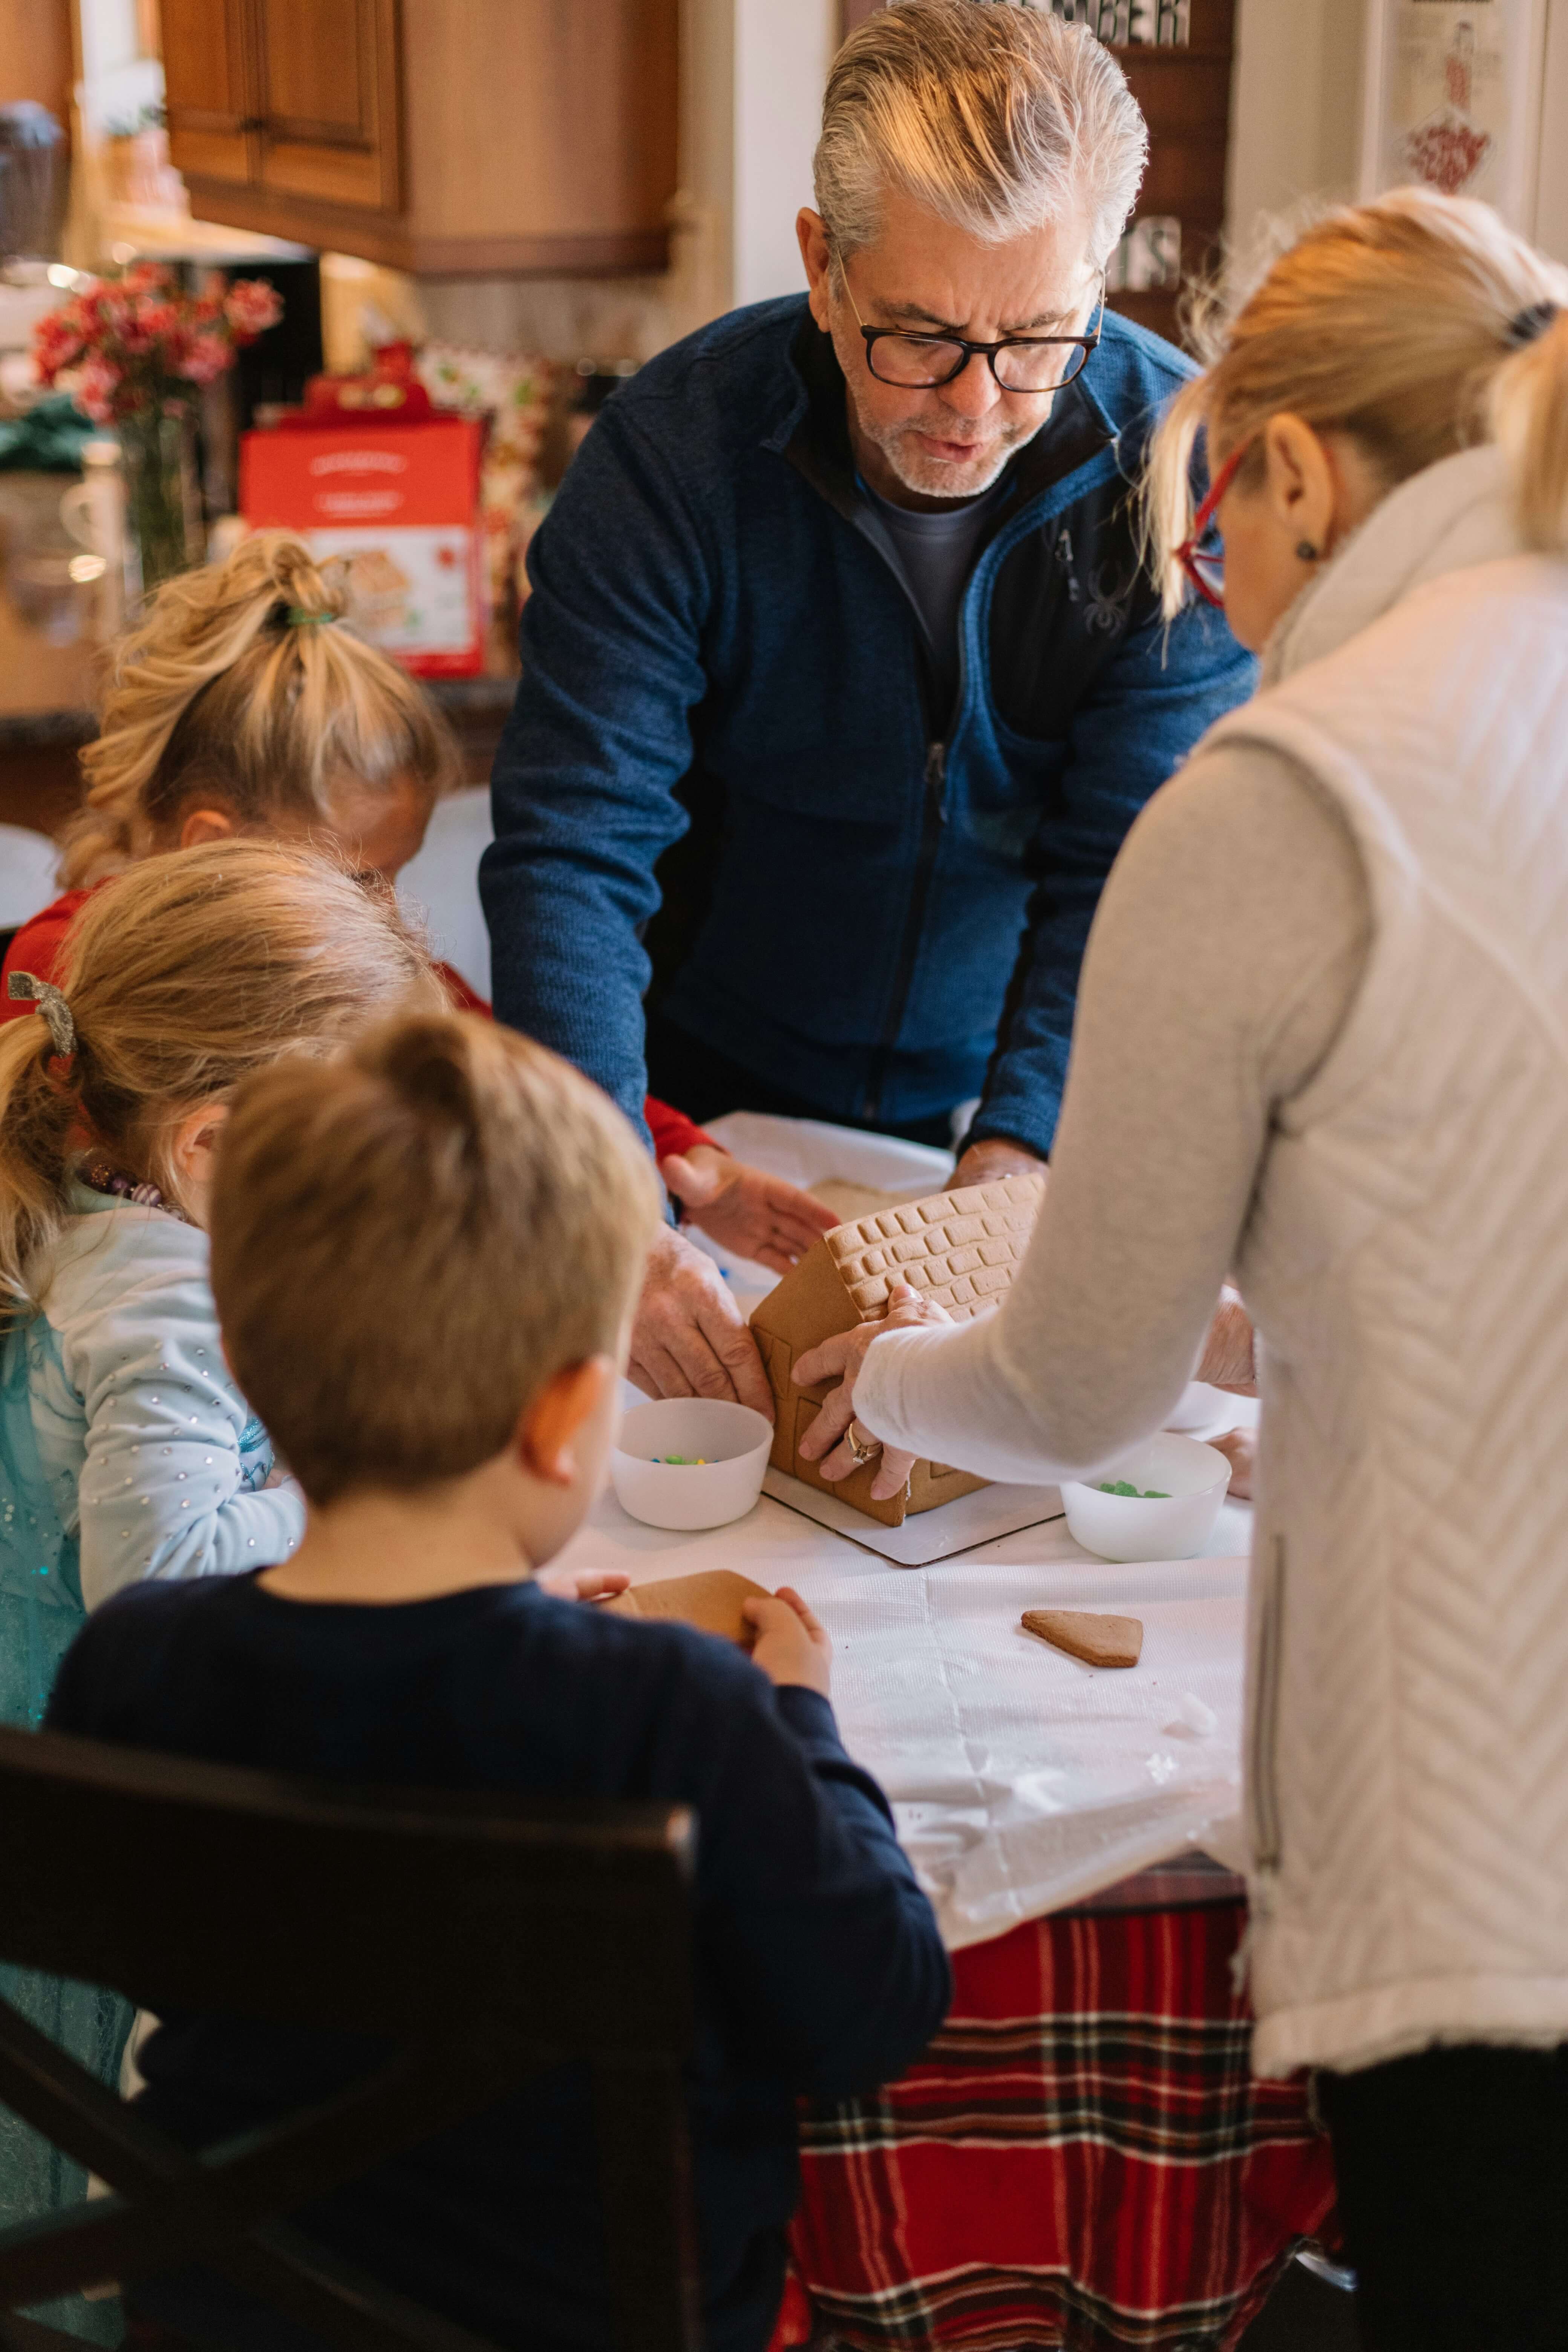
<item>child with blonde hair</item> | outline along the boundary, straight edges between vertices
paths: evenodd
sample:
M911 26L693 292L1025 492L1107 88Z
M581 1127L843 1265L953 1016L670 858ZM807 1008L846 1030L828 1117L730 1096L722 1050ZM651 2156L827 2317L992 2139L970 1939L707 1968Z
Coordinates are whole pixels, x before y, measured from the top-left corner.
M190 1577L286 1555L303 1530L302 1503L294 1486L270 1485L272 1448L224 1365L208 1286L205 1204L214 1147L237 1081L282 1054L321 1051L416 991L437 994L426 959L389 900L313 854L276 844L232 841L146 861L95 896L72 929L61 985L14 971L7 987L42 1017L0 1029L0 1719L39 1721L56 1665L84 1611L138 1577Z
M61 897L20 929L0 971L0 1024L29 1008L5 996L4 979L14 969L51 979L69 928L95 884L149 855L243 835L321 846L353 869L393 880L421 846L437 799L462 780L458 749L441 710L396 664L353 632L342 565L320 565L300 539L275 530L247 540L222 563L198 568L168 581L118 649L100 736L81 752L88 797L64 840ZM782 1273L835 1219L800 1189L735 1160L682 1114L650 1097L644 1108L657 1159L670 1188L720 1241ZM440 967L452 1001L468 1011L489 1010L453 969Z
M605 1475L632 1309L660 1210L654 1174L620 1112L567 1064L512 1032L446 1012L378 1025L331 1065L282 1060L242 1087L219 1150L213 1197L214 1283L229 1356L306 1490L308 1531L297 1554L200 1587L142 1584L96 1615L63 1667L49 1721L60 1729L194 1757L383 1785L688 1803L700 1821L691 1913L696 2029L689 2084L705 2341L718 2352L764 2352L781 2300L786 2225L797 2194L795 2095L843 2096L901 2071L942 2021L951 1985L942 1943L877 1784L845 1754L830 1704L827 1636L795 1593L752 1600L753 1654L714 1636L584 1607L545 1570L587 1515ZM586 2073L564 2067L298 2215L298 2227L329 2251L492 2342L521 2347L607 2343L611 2324ZM193 2014L171 2018L142 2050L145 2116L200 2146L328 2095L374 2057L356 2040ZM199 2343L271 2341L265 2321L208 2273L137 2284L137 2307Z
M89 1610L137 1580L190 1580L287 1558L304 1530L303 1497L276 1469L271 1442L226 1365L207 1276L206 1201L214 1150L235 1085L272 1060L321 1054L371 1017L411 998L440 1002L427 960L390 900L308 850L231 840L147 860L96 894L74 925L58 982L14 971L7 984L40 1017L0 1028L0 1721L38 1725L60 1660ZM131 2012L114 1997L29 1970L3 1969L0 1993L104 2081L115 2079ZM13 2117L0 2128L0 2221L18 2221L81 2193L79 2171ZM119 2342L114 2310L69 2297L51 2315L94 2341Z

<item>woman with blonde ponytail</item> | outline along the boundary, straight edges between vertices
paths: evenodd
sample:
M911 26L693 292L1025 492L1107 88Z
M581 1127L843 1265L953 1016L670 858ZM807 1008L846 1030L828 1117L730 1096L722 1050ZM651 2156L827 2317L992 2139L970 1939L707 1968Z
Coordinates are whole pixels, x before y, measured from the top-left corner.
M276 530L248 539L224 562L182 573L163 585L142 624L119 645L99 738L82 751L87 802L65 837L61 897L19 929L0 968L0 1026L31 1009L4 992L13 970L51 979L74 919L102 879L153 854L238 836L310 843L353 870L392 880L420 847L437 796L459 780L458 747L437 707L392 660L356 635L348 621L341 567L319 564L300 540ZM783 1273L835 1219L805 1192L733 1158L678 1110L649 1097L644 1112L665 1181L714 1239ZM720 1349L739 1347L764 1404L770 1400L753 1349L717 1276L704 1308ZM441 967L449 996L460 1009L490 1012L454 969ZM695 1331L696 1373L721 1368Z
M883 1447L886 1481L918 1453L1003 1479L1096 1475L1161 1423L1195 1365L1263 1394L1244 1756L1257 2070L1320 2069L1366 2352L1557 2352L1568 2313L1568 276L1479 205L1409 189L1322 219L1279 257L1216 336L1212 364L1179 393L1152 450L1148 539L1169 609L1202 594L1264 660L1261 692L1217 724L1134 824L1104 892L1085 960L1068 1082L1044 1208L1018 1281L996 1315L946 1330L896 1289L897 1327L867 1325L801 1360L798 1381L840 1378L805 1443L832 1476L851 1467L851 1417ZM1257 1330L1236 1337L1210 1318L1233 1270ZM1195 515L1190 482L1200 442L1211 485Z

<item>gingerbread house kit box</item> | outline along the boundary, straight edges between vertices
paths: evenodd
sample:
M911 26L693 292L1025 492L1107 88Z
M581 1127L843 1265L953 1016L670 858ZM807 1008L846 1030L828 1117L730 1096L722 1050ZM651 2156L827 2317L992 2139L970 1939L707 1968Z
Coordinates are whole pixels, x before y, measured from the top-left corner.
M955 1320L968 1319L996 1306L1009 1288L1028 1241L1045 1189L1038 1176L1015 1176L937 1194L844 1223L820 1239L756 1308L750 1319L776 1401L773 1466L837 1496L873 1519L896 1528L911 1513L924 1511L976 1490L987 1482L937 1463L918 1462L904 1493L885 1502L871 1498L878 1463L868 1464L840 1482L826 1482L815 1464L801 1459L798 1445L834 1384L795 1387L792 1376L796 1359L823 1341L885 1311L890 1281L903 1279L945 1307Z
M470 417L436 416L419 422L285 425L241 436L240 510L252 529L287 527L302 536L319 559L338 558L346 563L352 618L363 634L416 675L477 675L482 667L488 612L479 496L484 424Z

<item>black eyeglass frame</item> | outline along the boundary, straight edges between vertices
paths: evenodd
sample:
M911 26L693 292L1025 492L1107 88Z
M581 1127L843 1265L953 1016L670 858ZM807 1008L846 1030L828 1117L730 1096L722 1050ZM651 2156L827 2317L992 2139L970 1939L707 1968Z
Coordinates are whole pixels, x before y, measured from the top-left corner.
M864 323L841 266L840 278L866 347L868 370L877 381L905 390L942 388L957 380L975 356L984 356L1000 391L1029 398L1064 388L1080 375L1100 342L1107 294L1106 272L1100 272L1099 296L1094 310L1095 323L1092 331L1078 335L1007 337L985 343L949 334L924 335L906 328L879 329ZM948 373L919 383L880 375L874 363L874 345L885 339L948 345L961 354ZM1076 347L1082 354L1077 365L1053 383L1028 388L1007 384L997 371L997 354L1011 348L1035 349L1048 347Z

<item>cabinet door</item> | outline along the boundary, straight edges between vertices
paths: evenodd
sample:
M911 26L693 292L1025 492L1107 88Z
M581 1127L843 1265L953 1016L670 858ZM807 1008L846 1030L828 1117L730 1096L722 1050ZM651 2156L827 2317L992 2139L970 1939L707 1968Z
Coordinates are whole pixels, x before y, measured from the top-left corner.
M396 0L254 0L259 110L264 121L260 173L263 184L280 192L348 205L393 210L399 199L399 144Z
M247 0L163 0L161 20L170 149L173 163L186 175L199 179L244 183L255 177L259 155L258 124L253 101Z

